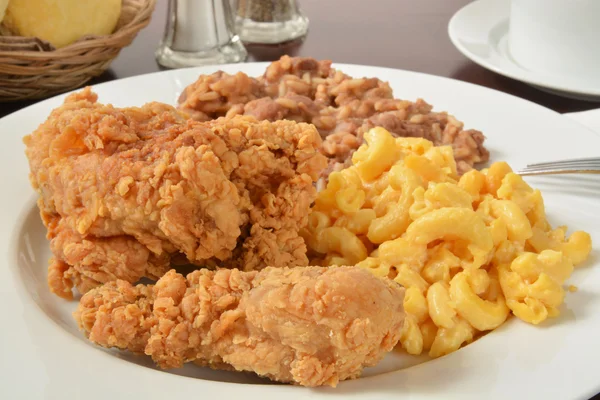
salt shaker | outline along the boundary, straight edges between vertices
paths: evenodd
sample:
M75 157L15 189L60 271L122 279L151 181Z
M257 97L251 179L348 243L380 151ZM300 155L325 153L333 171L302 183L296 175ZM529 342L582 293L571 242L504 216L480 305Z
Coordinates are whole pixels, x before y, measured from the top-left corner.
M296 0L233 0L233 4L236 11L235 22L235 30L242 40L247 43L277 44L297 39L306 35L308 28L308 19L304 16L299 8Z
M247 52L234 30L234 19L229 0L169 0L167 22L164 37L155 53L157 61L161 66L169 68L179 68L215 64L232 63L244 61L247 56Z

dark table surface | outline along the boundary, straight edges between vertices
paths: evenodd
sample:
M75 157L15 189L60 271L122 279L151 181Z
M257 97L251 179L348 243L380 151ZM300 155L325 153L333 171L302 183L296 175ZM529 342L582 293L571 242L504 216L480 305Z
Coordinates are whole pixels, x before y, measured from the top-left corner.
M573 100L542 92L523 83L498 75L475 64L458 52L450 42L447 32L447 27L450 17L471 0L300 0L301 7L310 21L310 31L302 45L291 45L280 48L268 47L254 47L249 49L249 61L271 61L284 54L314 57L318 59L330 59L336 62L381 66L422 72L456 79L477 84L521 97L559 112L571 112L600 108L600 103ZM150 25L141 32L130 46L124 49L104 74L93 80L91 84L153 72L160 70L154 59L154 51L163 34L166 16L167 0L158 0L156 9ZM33 102L0 103L0 117L25 107ZM592 400L600 400L599 394Z

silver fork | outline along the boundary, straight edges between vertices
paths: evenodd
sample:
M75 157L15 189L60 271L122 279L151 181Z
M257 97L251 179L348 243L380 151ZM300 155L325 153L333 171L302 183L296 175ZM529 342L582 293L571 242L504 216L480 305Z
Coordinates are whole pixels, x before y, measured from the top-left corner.
M523 176L532 175L566 174L600 174L600 157L594 157L590 158L586 158L565 160L558 161L528 164L527 167L517 171L518 174Z

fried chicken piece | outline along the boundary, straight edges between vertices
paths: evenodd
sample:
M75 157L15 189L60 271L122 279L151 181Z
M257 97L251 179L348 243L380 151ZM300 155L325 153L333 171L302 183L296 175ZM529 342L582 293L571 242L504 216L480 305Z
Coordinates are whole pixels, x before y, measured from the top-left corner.
M437 146L450 144L453 148L458 170L461 174L473 168L474 164L485 162L489 159L489 153L483 144L485 138L481 132L474 130L465 130L463 123L445 112L432 112L433 107L421 99L413 102L394 98L390 84L377 78L355 78L331 67L331 60L318 61L312 58L284 56L268 66L263 76L254 78L240 72L233 76L221 71L208 75L200 75L197 81L187 86L179 99L179 107L197 119L202 120L241 114L253 116L260 120L271 120L287 119L314 124L324 139L321 150L329 159L329 167L322 172L322 178L326 178L330 173L350 164L351 155L363 142L363 134L375 126L382 126L396 137L422 137L433 142Z
M294 383L306 386L335 385L341 380L357 378L364 367L376 365L398 342L404 317L403 308L404 289L393 281L379 278L358 267L310 267L290 269L286 267L247 272L223 269L215 271L203 269L192 272L185 278L172 269L153 286L133 286L125 281L111 282L92 290L82 297L74 316L89 340L104 347L115 347L149 355L162 368L179 368L187 361L218 369L222 368L253 372L277 381Z
M30 181L40 195L38 203L42 219L47 228L54 258L50 261L48 280L51 290L62 297L71 298L73 285L82 293L102 283L117 279L135 282L142 277L159 278L170 268L170 258L183 256L192 263L200 265L228 264L249 269L259 269L266 266L307 265L306 248L297 231L306 224L310 206L315 197L314 183L326 163L325 157L319 154L321 139L315 127L290 121L260 122L251 117L238 117L201 123L189 120L170 105L149 103L140 108L118 108L98 103L97 98L88 88L67 98L36 131L24 139L31 170Z

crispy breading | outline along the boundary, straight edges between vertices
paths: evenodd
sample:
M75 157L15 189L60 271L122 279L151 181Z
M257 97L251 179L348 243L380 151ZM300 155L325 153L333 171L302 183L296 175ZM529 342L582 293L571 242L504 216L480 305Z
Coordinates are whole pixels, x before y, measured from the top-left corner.
M375 365L398 342L404 317L403 306L404 289L393 281L379 278L359 267L304 267L300 268L267 268L260 271L243 272L236 269L200 270L191 273L186 278L172 270L163 276L155 286L133 285L124 281L111 282L94 289L84 295L74 316L80 327L91 341L105 347L115 347L149 355L161 368L178 368L188 361L212 367L254 372L274 380L307 386L336 385L339 381L358 377L364 367Z
M68 97L37 130L24 139L31 170L30 181L40 195L38 203L54 256L50 263L48 280L53 293L71 299L73 285L82 293L101 283L119 279L135 282L142 277L159 278L170 268L170 258L183 254L189 262L199 265L221 264L259 270L266 266L307 265L306 247L297 232L307 221L310 206L316 195L314 183L327 161L319 152L321 138L313 126L292 121L260 122L251 117L224 118L203 123L190 120L171 106L152 102L139 108L119 108L98 103L96 95L88 88Z

